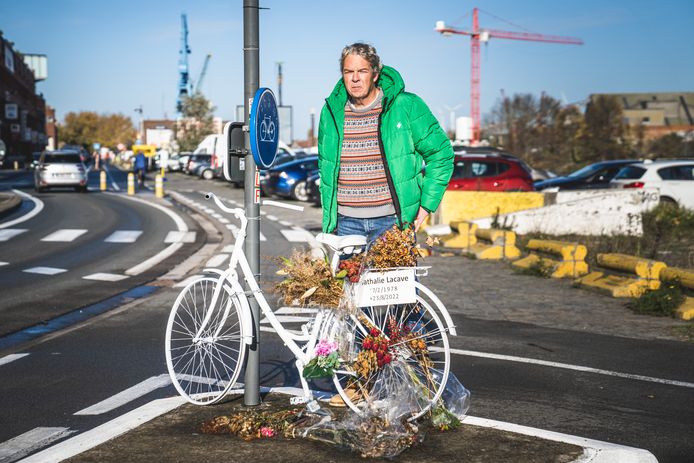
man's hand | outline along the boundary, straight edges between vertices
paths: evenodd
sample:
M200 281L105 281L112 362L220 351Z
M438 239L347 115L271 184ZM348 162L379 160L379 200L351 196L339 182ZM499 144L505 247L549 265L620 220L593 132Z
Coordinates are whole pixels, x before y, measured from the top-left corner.
M426 219L430 213L425 209L421 207L420 207L416 218L414 223L415 227L414 231L417 232L423 223Z

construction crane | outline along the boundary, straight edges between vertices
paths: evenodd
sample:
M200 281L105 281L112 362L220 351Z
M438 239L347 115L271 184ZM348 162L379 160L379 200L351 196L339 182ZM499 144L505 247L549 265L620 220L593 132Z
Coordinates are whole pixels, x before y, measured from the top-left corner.
M211 55L212 54L207 54L197 81L195 82L194 91L193 93L196 94L200 92L202 87L202 83L206 74L209 61L210 61Z
M581 39L569 37L555 36L533 33L514 32L490 29L479 29L478 8L473 8L472 23L472 30L463 30L447 26L444 21L437 21L435 31L445 35L457 34L470 36L471 40L471 107L470 114L472 121L472 144L478 144L480 137L480 42L486 43L492 38L509 39L579 45L584 44Z
M192 94L191 83L189 77L188 56L191 52L191 51L188 45L188 36L187 17L185 13L181 13L181 41L179 53L179 61L178 65L179 75L178 94L176 106L177 112L180 114L182 110L182 101L184 97Z

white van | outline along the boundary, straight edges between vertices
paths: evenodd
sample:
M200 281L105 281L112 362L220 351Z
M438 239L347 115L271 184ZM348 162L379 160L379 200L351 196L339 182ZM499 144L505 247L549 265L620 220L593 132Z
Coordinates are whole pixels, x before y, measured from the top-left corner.
M223 177L223 168L226 157L226 153L228 149L226 137L222 134L210 134L205 137L198 145L193 152L193 154L212 154L211 165L216 177ZM276 159L285 158L289 156L296 159L297 155L293 149L280 140L278 146L278 150Z

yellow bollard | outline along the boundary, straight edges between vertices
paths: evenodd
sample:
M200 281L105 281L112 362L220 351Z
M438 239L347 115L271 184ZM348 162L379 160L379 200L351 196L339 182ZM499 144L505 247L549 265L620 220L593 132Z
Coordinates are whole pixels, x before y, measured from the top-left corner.
M127 182L127 194L131 196L135 194L135 184L134 175L131 171L131 173L128 173Z
M162 198L164 197L163 184L163 177L160 175L156 175L155 180L155 196L158 198Z
M107 187L107 180L106 173L105 171L101 171L100 174L100 190L102 191L106 191Z

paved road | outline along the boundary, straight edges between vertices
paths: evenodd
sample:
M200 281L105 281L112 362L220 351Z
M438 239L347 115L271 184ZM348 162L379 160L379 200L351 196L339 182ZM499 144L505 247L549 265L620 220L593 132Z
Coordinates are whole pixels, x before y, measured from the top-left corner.
M684 461L694 453L694 446L688 438L694 425L694 404L691 399L694 373L687 367L694 353L692 345L677 341L671 329L685 322L636 316L625 310L623 302L571 287L569 283L514 274L506 264L477 261L456 257L433 257L423 263L433 266L428 277L422 279L447 304L460 335L452 340L454 372L473 393L471 415L492 418L649 449L662 461ZM31 426L53 426L80 432L155 398L171 396L175 391L166 383L96 418L73 413L164 374L162 325L177 290L166 285L152 297L136 301L120 313L94 321L77 330L20 352L30 354L2 367L12 378L27 368L38 373L27 377L27 384L46 378L38 372L52 364L54 383L64 383L75 389L88 383L88 375L98 372L112 384L97 383L74 404L66 397L59 398L65 419L41 422L40 408L33 411ZM268 333L263 333L262 382L266 385L297 385L297 377L281 344ZM277 218L269 210L261 230L268 239L261 247L272 254L285 253L288 248L285 230L294 229L279 212ZM240 191L179 176L169 184L184 196L202 202L200 192L209 189L240 198ZM320 211L312 209L292 219L295 225L316 230ZM185 205L191 215L200 215L226 234L233 232L212 213ZM271 259L261 259L262 271L268 287L276 277ZM54 399L49 388L31 400L39 405ZM21 400L21 389L8 391L8 385L0 396Z

